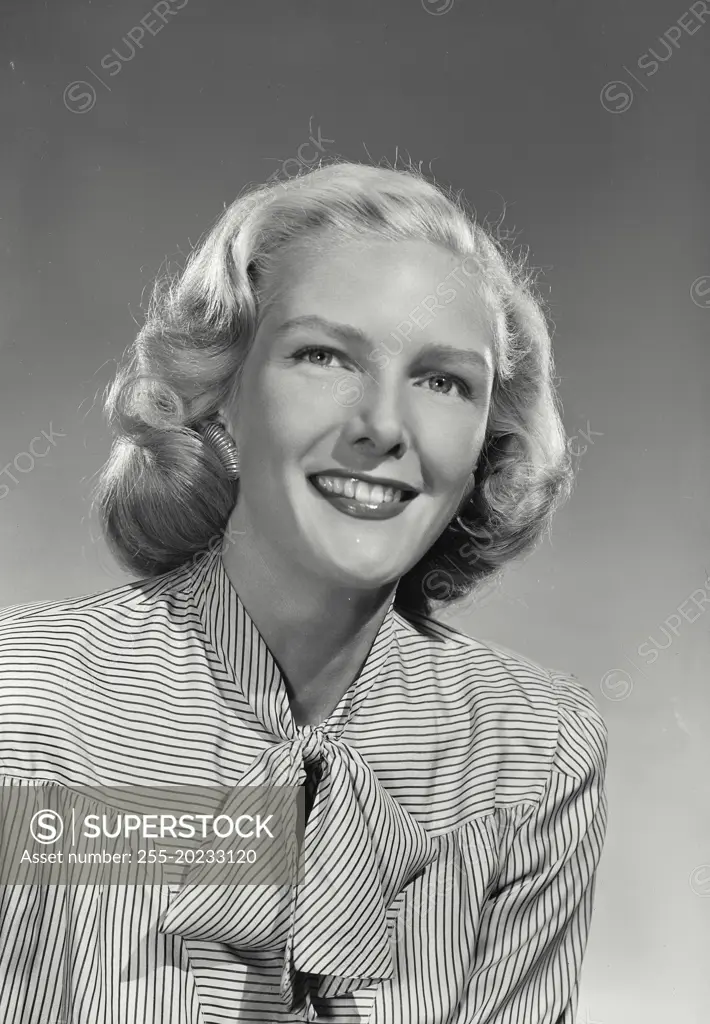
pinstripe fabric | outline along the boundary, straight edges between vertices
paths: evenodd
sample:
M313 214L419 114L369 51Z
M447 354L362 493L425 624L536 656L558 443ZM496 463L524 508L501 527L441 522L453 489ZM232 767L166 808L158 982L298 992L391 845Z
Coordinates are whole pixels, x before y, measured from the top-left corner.
M323 1019L348 1024L573 1024L607 815L605 788L607 730L591 695L574 677L554 672L431 620L406 621L391 604L362 671L325 724L295 727L279 668L235 593L217 552L155 579L133 582L98 595L0 609L0 777L4 785L67 787L90 785L234 785L247 779L305 778L304 765L319 756L322 772L306 827L307 878L285 901L273 898L273 887L211 888L113 885L0 887L0 1019L6 1024L267 1024Z

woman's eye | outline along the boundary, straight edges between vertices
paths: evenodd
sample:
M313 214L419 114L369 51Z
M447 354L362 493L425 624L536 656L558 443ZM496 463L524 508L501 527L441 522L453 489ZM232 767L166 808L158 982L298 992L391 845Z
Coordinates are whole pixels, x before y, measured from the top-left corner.
M310 346L300 350L295 354L294 358L307 361L313 365L327 367L331 365L328 361L333 358L339 359L339 354L328 348L316 346ZM313 357L325 357L318 359Z
M431 388L435 393L447 395L450 394L451 387L456 385L462 398L469 398L471 393L467 385L459 379L445 374L436 374L427 378L427 381L430 385L433 381L441 385L443 382L443 390L441 387Z

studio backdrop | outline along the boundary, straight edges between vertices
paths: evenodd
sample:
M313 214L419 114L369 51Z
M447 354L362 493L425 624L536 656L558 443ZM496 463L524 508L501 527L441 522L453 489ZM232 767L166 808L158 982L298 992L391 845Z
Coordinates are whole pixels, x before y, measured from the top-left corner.
M339 158L400 167L411 161L433 179L462 192L500 238L527 249L554 328L553 344L576 487L544 544L446 618L457 627L575 676L593 692L609 729L609 823L579 999L578 1024L702 1024L710 1006L710 471L710 274L707 105L710 62L710 6L678 0L567 2L515 0L369 0L149 1L3 0L3 126L0 306L0 605L49 600L106 590L130 579L110 558L90 508L91 488L111 445L100 402L118 360L138 329L151 282L161 269L176 269L226 205L251 183L290 178L318 161Z

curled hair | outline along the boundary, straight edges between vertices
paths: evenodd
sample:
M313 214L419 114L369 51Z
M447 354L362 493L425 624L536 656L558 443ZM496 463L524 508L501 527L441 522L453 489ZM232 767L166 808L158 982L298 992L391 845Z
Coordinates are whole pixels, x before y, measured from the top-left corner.
M351 241L374 235L391 240L425 240L465 258L473 257L479 272L474 286L489 310L493 330L495 370L489 417L472 490L457 514L424 557L400 579L395 604L403 614L430 614L432 602L447 603L467 595L483 580L495 576L509 560L533 548L549 526L554 511L571 491L572 471L559 412L549 331L524 258L516 257L470 214L460 197L427 180L417 169L397 170L335 160L292 179L253 186L228 207L190 256L181 275L160 277L153 289L145 322L106 393L105 409L116 436L93 497L104 535L116 559L133 572L154 577L181 565L221 540L238 495L238 481L231 481L199 431L237 397L241 372L267 302L259 283L289 246L316 244L325 231Z

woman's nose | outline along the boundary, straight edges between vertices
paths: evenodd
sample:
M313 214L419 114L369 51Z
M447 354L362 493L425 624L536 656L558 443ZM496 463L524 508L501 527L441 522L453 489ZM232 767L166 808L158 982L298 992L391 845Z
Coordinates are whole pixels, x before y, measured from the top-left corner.
M403 454L408 445L408 428L406 422L406 412L401 394L395 382L380 380L369 374L364 374L359 378L353 378L352 393L358 395L358 400L351 405L352 415L347 425L346 431L349 442L360 447L366 446L378 453L388 453Z

